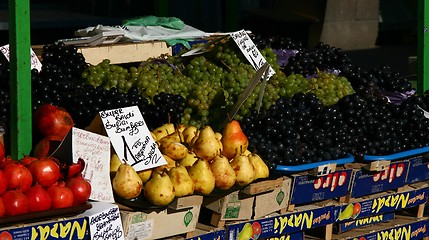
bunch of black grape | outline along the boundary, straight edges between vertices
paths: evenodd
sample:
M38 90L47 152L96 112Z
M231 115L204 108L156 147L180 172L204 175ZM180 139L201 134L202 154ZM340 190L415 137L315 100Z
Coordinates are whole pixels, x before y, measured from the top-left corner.
M287 75L295 73L296 74L301 74L305 76L310 76L317 73L317 70L323 70L328 71L341 70L345 68L349 68L351 65L351 60L343 50L339 48L333 47L323 43L318 43L314 49L302 49L301 51L297 52L295 56L290 57L287 64L283 70Z
M379 89L378 90L382 92L405 92L413 90L412 85L406 78L401 77L399 73L394 71L388 66L382 65L369 70L363 69L357 66L353 67L345 67L341 69L341 74L349 80L356 92L361 93L365 92L375 84Z
M180 95L173 94L169 94L164 92L162 92L154 96L154 105L150 106L148 113L150 114L146 119L145 117L146 122L150 129L153 129L165 123L172 123L176 125L181 123L181 119L183 115L185 103L185 99Z
M302 42L293 40L289 37L277 36L265 36L258 34L252 35L252 39L255 44L258 48L258 49L262 49L271 48L277 56L277 64L282 67L284 67L287 65L289 58L293 57L299 52L305 51Z
M72 99L70 95L65 93L72 93L79 90L81 75L87 65L82 54L78 52L76 47L71 45L65 45L61 43L50 44L44 45L42 55L42 68L40 72L33 68L31 75L32 75L33 109L35 109L43 103L49 103L60 106L69 104Z
M289 166L321 161L341 159L347 157L347 147L346 143L350 137L346 130L341 112L335 106L325 107L315 94L309 94L297 93L291 98L281 98L267 110L259 113L255 112L250 115L243 118L242 125L243 130L249 139L249 149L259 154L267 161L272 169L279 165L287 165Z
M34 110L42 104L48 103L65 108L71 115L75 122L76 127L84 128L90 123L99 111L134 105L142 106L145 110L149 103L135 94L135 89L131 90L127 93L120 93L117 89L113 88L109 90L99 87L95 88L91 85L83 83L81 76L87 65L82 54L77 52L77 48L73 46L66 46L60 42L53 44L49 44L44 46L42 54L42 69L40 73L35 69L32 70L32 85L33 95L32 97Z
M396 104L388 103L386 99L379 95L373 95L369 94L365 95L354 94L345 97L338 102L339 109L344 113L345 123L349 132L353 139L349 144L348 151L358 159L362 159L366 155L382 156L418 148L424 147L429 145L429 119L425 118L422 111L416 103L421 102L420 97L412 96L408 98L400 104Z

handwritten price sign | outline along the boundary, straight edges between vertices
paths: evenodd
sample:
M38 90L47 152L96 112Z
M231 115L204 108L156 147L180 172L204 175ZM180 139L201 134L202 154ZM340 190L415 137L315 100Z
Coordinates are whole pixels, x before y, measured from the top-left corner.
M42 65L40 61L35 53L31 48L30 51L31 68L34 69L34 68L38 70L39 71L41 71L42 67ZM6 57L9 62L10 60L10 50L9 45L3 45L5 46L0 46L0 52L2 52L5 57Z
M133 107L122 108L98 112L101 118L105 129L117 154L120 159L125 159L127 163L134 167L136 171L148 169L167 164L160 151L159 150L157 145L153 139L140 111L137 106L131 106Z
M244 55L249 62L254 68L254 69L259 70L266 62L265 58L262 55L245 30L239 30L241 31L234 32L230 34L231 38L233 39ZM268 77L270 77L275 74L275 71L271 68L273 67L269 67Z

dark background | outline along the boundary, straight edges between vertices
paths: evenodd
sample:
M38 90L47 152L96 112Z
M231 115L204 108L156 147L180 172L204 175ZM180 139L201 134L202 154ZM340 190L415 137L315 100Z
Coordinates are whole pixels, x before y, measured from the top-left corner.
M176 0L172 1L162 0L68 0L31 0L30 5L31 25L31 45L41 45L54 42L59 39L74 37L74 32L79 29L99 24L106 25L120 25L124 20L147 15L177 17L187 24L207 32L219 32L236 31L242 29L250 30L256 33L269 35L286 36L306 44L308 37L311 21L285 14L284 19L272 19L255 15L255 11L272 7L277 0ZM417 23L417 0L380 0L379 14L380 20L377 40L374 48L354 50L348 52L353 61L358 63L365 67L370 67L381 64L386 64L403 74L410 74L408 58L416 55L417 47L416 27ZM0 45L8 44L8 30L4 25L8 22L7 1L0 4L0 32ZM326 0L306 0L309 6L326 4ZM305 46L310 48L314 46Z

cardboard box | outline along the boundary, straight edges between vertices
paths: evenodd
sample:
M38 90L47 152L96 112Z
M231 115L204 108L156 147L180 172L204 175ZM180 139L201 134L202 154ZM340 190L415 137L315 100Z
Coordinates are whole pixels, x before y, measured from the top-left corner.
M214 201L208 200L203 206L221 215L219 220L224 221L248 220L262 217L274 212L287 208L290 195L291 183L291 179L287 177L283 177L275 180L269 180L253 183L244 189L235 191L225 196Z
M247 233L242 233L243 231L255 231L256 228L260 233L259 238L270 238L282 236L304 231L308 229L325 226L334 222L333 213L333 205L326 206L308 205L297 207L295 212L289 212L272 217L270 217L236 223L229 224L226 226L228 239L241 239L242 235Z
M394 221L387 222L359 228L349 231L345 233L338 234L334 234L331 239L346 240L362 239L371 240L380 239L409 240L413 240L422 239L428 236L428 218L423 218L419 219L411 217L397 216Z
M0 229L0 237L9 235L15 240L27 240L32 239L49 240L68 239L66 240L99 239L115 239L119 240L123 239L123 230L120 218L118 206L111 203L95 202L91 202L92 208L79 215L69 217L53 218L49 220L24 224L18 224Z
M125 43L109 45L105 45L89 47L81 47L77 50L84 55L86 62L91 64L96 65L101 62L105 59L109 59L111 64L116 64L136 62L141 62L146 60L152 57L158 57L162 55L172 55L171 47L168 47L164 41L155 41L151 42Z
M406 184L409 184L424 181L429 179L429 161L422 156L424 155L418 155L420 156L415 156L407 159L405 160L409 161L409 166L406 180Z
M4 239L25 240L32 239L51 240L66 239L73 240L86 239L90 239L90 233L88 219L87 217L80 215L77 216L64 218L58 218L45 221L28 224L24 224L12 226L0 229L0 238Z
M199 204L191 206L183 206L176 208L168 207L164 210L140 212L124 210L120 210L124 231L125 239L140 239L156 239L192 232L196 229L196 225L198 221L202 200L202 196L195 196L197 195L189 197L201 199Z
M418 189L414 189L410 187L407 187L407 190L398 193L386 192L381 193L372 195L366 198L353 199L350 203L345 203L338 206L334 209L335 220L337 218L337 222L344 221L354 218L360 218L372 216L379 214L401 210L406 209L427 203L429 192L429 187L426 185L425 187ZM340 214L346 209L349 204L353 205L354 209L359 209L359 211L354 211L354 215L345 218L339 219Z
M367 195L390 190L398 188L404 186L408 170L409 162L407 161L395 161L390 164L384 171L376 172L369 172L368 170L364 169L362 164L346 164L346 167L351 167L353 170L353 176L350 188L350 197L355 198Z
M297 174L292 175L292 188L290 204L301 204L320 201L346 196L348 193L350 181L351 181L352 171L351 169L345 169L337 168L337 171L328 174L328 175L319 177L315 177L307 173L303 173Z
M252 218L253 209L254 197L244 196L237 190L217 200L203 205L207 208L219 214L220 214L220 220L225 221L247 220Z
M197 223L197 224L196 228L192 234L192 237L186 238L188 240L226 240L226 232L224 228L223 227L219 228L201 224L202 223Z
M294 232L296 233L292 233L280 236L267 238L262 238L262 240L304 240L304 232Z
M391 212L392 213L387 213L376 215L371 216L350 221L339 223L334 224L334 233L341 233L362 227L383 222L387 222L393 220L395 216L395 213Z
M284 179L281 186L276 187L273 191L258 195L255 196L253 212L253 220L267 215L280 210L285 209L288 207L290 196L292 180L289 178L284 177Z

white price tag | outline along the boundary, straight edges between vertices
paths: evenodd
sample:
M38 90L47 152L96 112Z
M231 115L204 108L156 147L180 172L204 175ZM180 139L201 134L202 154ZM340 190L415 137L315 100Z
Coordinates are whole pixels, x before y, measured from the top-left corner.
M134 167L136 171L148 169L167 164L156 143L153 139L140 111L137 106L116 109L98 112L105 129L117 154L120 159L125 159L127 163Z
M40 61L34 51L30 48L30 55L31 65L31 69L36 69L40 72L42 68L42 65ZM0 47L0 51L1 51L8 61L10 61L10 51L9 44L5 45Z
M255 70L259 70L267 61L266 60L262 55L245 30L241 30L236 32L230 33L231 38L233 39L242 52L246 58L255 69ZM269 78L276 73L275 72L270 65L268 73L268 78Z
M97 134L84 130L76 128L72 128L72 146L73 162L76 162L80 158L84 159L86 163L86 167L82 173L83 177L91 183L92 189L90 199L105 202L114 202L113 193L110 180L110 141L109 137Z

